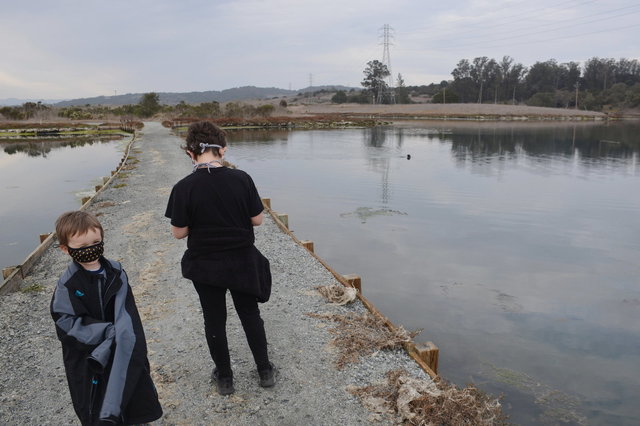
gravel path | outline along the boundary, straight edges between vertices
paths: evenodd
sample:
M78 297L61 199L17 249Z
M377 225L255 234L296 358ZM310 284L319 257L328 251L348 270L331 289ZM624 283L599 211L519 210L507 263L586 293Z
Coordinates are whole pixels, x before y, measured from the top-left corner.
M95 198L89 210L98 215L105 229L105 255L122 262L129 276L146 331L151 366L165 414L156 424L273 425L354 425L371 423L371 413L345 389L381 381L388 370L403 367L419 378L429 377L402 351L382 351L340 371L334 365L336 355L328 330L333 324L306 315L310 313L342 313L365 310L359 302L349 307L328 305L315 290L314 286L338 283L331 274L305 250L279 229L269 216L256 230L257 246L271 262L273 281L272 299L261 307L269 343L270 357L279 369L278 381L274 389L259 388L257 373L242 329L228 297L229 314L228 331L236 393L228 397L219 396L208 380L213 366L206 346L199 303L191 282L181 277L179 263L187 242L171 238L168 220L162 215L172 185L190 171L190 161L178 148L181 141L158 123L147 123L132 150L131 167ZM50 298L57 279L67 265L68 257L52 246L44 255L26 280L23 290L0 298L0 424L79 424L71 405L62 363L60 347L49 312ZM397 418L388 415L380 422L388 425L398 422Z
M601 112L558 108L538 107L519 105L467 104L403 104L385 105L379 104L375 105L365 104L321 104L295 105L287 107L293 115L326 114L336 113L351 114L392 115L410 115L427 117L444 115L463 116L508 116L527 117L533 121L544 117L569 118L576 116L583 117L589 117L597 119L605 119L607 115Z

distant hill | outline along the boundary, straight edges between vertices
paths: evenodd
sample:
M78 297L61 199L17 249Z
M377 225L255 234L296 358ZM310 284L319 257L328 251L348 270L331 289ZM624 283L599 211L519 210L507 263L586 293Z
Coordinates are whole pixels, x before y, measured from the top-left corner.
M331 86L313 86L298 90L290 90L277 88L273 87L269 88L263 88L252 86L247 86L217 91L189 92L184 93L166 92L158 92L160 104L173 105L183 102L191 104L216 101L221 103L232 101L242 101L260 99L268 99L276 97L290 96L294 96L299 93L312 92L323 90L350 90L353 88L339 85ZM105 105L114 106L130 104L137 104L144 93L130 94L84 98L61 101L53 105L59 107L92 105Z
M26 99L8 98L0 99L0 106L20 106L28 102L35 102L33 103L41 102L41 103L50 105L63 101L61 100L55 100L33 99Z

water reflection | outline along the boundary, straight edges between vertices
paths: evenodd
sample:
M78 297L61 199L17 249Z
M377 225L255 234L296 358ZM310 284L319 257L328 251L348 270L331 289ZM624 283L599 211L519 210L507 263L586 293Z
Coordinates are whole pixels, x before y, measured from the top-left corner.
M23 153L30 157L46 157L52 150L67 147L75 148L90 145L97 143L122 139L122 137L107 136L109 137L91 137L87 138L83 137L63 139L24 142L0 142L0 148L7 154L12 155L18 153Z
M262 129L240 128L237 129L225 129L228 142L231 143L247 141L263 143L268 142L287 141L291 130L270 130ZM177 135L183 138L187 136L187 128L183 128L181 129L174 129L173 132Z
M461 385L473 381L489 392L505 393L505 407L517 424L580 423L586 418L595 424L634 424L640 413L632 395L640 393L640 299L638 255L640 248L638 169L638 123L596 124L428 123L420 122L385 128L290 133L285 144L252 142L236 142L238 161L254 178L262 195L271 197L278 208L287 212L298 237L315 239L317 253L342 274L356 272L364 278L366 296L394 322L410 329L426 329L421 339L434 341L441 348L441 375Z
M429 131L413 132L411 136L417 136L445 143L450 142L455 158L461 160L481 161L486 158L517 156L522 153L531 156L571 156L578 154L583 158L630 158L640 150L640 141L633 126L621 124L607 126L590 124L554 125L543 127L539 125L516 127L512 125L479 125L472 127L460 124L444 126L440 124Z
M363 140L369 148L370 147L379 148L385 146L388 140L391 140L390 145L398 149L402 148L406 129L390 126L377 126L363 129Z
M376 126L376 127L364 129L363 131L365 137L363 138L366 142L368 146L373 147L382 147L386 140L387 133L387 129L381 126Z
M374 151L369 151L365 157L366 158L370 169L380 175L380 199L382 204L386 205L390 203L392 192L392 187L390 184L390 175L391 163L399 158L407 159L407 155L401 154L403 145L405 129L389 126L375 126L377 127L363 129L363 135L362 139L368 148L372 148Z
M443 141L451 141L455 158L462 160L480 161L487 157L517 155L523 153L530 156L549 156L553 155L572 156L578 154L584 158L600 158L604 157L623 158L630 158L638 150L638 146L625 140L618 141L607 139L601 139L592 132L586 129L573 127L573 129L552 129L544 131L539 130L527 135L515 134L508 129L493 129L493 131L483 131L479 130L473 133L458 132L451 134L432 135L431 138L437 138Z
M80 197L91 194L95 185L101 182L103 176L107 176L122 156L122 144L115 141L121 137L110 136L106 141L97 137L63 140L48 140L24 142L0 142L0 197L3 201L0 206L0 268L20 264L37 245L37 235L52 232L55 219L61 212L78 208Z
M254 142L258 142L262 143L267 142L286 142L291 134L291 130L275 130L253 129L230 129L226 130L227 138L230 143L234 142L250 140ZM186 137L186 131L184 135Z

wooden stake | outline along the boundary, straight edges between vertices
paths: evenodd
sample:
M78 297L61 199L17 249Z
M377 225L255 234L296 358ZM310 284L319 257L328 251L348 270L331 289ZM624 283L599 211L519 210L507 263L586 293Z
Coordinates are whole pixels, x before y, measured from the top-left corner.
M313 241L307 240L302 240L300 241L302 245L302 246L312 253L314 252L314 245Z
M355 288L357 289L359 293L362 293L362 289L361 278L359 275L353 274L349 274L347 275L343 275L344 279Z
M15 270L19 268L19 266L13 266L9 267L3 268L2 272L3 276L3 280L7 279Z
M289 229L288 218L288 214L282 214L278 213L277 215L278 219L282 222L287 229Z
M420 358L437 374L438 372L438 365L439 349L433 342L429 341L415 346Z

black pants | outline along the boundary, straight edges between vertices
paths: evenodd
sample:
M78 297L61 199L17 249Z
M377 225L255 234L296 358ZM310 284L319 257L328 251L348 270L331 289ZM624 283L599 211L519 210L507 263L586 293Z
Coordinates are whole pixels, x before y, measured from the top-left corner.
M194 282L195 289L198 293L203 313L206 337L211 355L221 377L228 377L232 375L226 332L226 320L227 316L226 303L226 293L227 289ZM255 296L251 296L245 293L229 290L231 294L236 311L239 317L255 362L258 370L270 369L270 365L267 350L267 341L264 326Z

